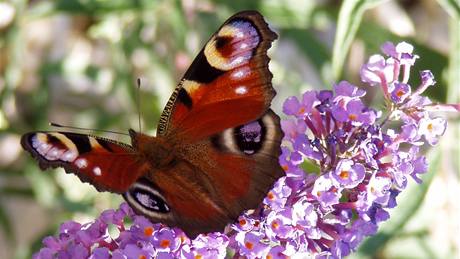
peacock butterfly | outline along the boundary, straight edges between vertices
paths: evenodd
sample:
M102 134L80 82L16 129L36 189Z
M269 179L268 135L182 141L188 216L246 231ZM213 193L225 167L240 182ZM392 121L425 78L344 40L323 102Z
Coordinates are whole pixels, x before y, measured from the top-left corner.
M277 35L271 31L261 15L255 11L243 11L229 18L210 39L195 59L171 96L160 118L156 136L149 136L130 129L131 145L95 136L66 132L32 132L22 135L21 145L36 158L41 169L63 167L67 173L74 173L84 182L90 183L98 190L122 194L124 198L132 208L152 221L180 227L191 239L201 233L223 230L226 225L234 221L244 210L256 208L277 179L285 174L278 163L282 135L279 118L269 107L275 92L271 84L272 75L268 68L267 52Z

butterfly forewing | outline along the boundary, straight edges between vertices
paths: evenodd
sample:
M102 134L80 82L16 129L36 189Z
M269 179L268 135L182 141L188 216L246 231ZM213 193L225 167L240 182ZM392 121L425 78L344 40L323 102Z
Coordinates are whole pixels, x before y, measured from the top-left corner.
M170 135L183 140L197 140L220 132L225 129L237 126L256 119L262 116L268 108L275 92L271 85L272 75L268 69L269 59L266 52L277 35L271 31L261 15L253 11L246 11L237 14L228 19L212 37L198 55L186 73L170 99L162 115L158 129L158 135Z
M41 169L63 167L67 172L76 174L82 181L92 183L99 191L109 191L119 193L124 193L146 170L147 165L139 161L135 151L128 145L102 138L81 134L62 132L32 132L22 136L21 143L24 149L30 152L38 161Z

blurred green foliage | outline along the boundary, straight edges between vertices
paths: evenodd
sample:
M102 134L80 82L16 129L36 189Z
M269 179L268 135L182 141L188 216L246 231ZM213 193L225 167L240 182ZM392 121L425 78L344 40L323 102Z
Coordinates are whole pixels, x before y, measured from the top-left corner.
M140 113L144 131L153 134L162 109L178 80L206 41L227 17L240 10L255 9L261 12L280 37L270 51L274 85L279 93L272 107L279 113L283 99L290 95L298 95L309 88L330 89L333 83L343 79L359 84L359 67L368 55L379 52L379 46L386 41L407 41L415 45L416 51L421 58L414 70L431 69L439 83L428 94L437 101L459 102L460 41L459 8L458 1L439 0L439 6L430 1L383 1L379 0L317 1L276 0L258 1L229 1L91 0L39 0L35 1L15 0L0 3L0 227L3 237L0 241L0 249L9 247L1 256L28 258L41 246L41 239L46 235L53 234L61 222L71 219L88 221L103 209L116 206L121 200L118 196L98 193L86 184L81 184L76 177L64 174L61 169L42 172L31 158L20 149L19 142L20 135L29 130L47 130L49 121L67 125L125 132L130 127L137 128L136 78L141 78ZM411 208L410 212L387 223L380 234L368 240L354 256L384 258L395 254L388 252L388 244L399 238L420 240L415 248L399 247L403 251L396 256L412 257L414 248L418 257L428 258L439 254L433 244L425 245L433 238L426 234L431 228L423 227L412 233L403 230L423 204L425 195L436 172L440 170L442 149L433 156L432 169L424 184L413 197L402 201L400 207ZM411 32L399 31L388 23L392 19L413 28ZM459 252L457 246L439 256L449 258ZM459 139L458 124L453 124L455 141ZM108 134L107 136L127 142L127 138ZM458 181L458 158L453 170ZM412 76L412 85L417 85L418 76ZM454 147L452 156L458 156L458 147ZM440 34L429 36L435 30L441 30ZM448 24L451 29L442 34Z

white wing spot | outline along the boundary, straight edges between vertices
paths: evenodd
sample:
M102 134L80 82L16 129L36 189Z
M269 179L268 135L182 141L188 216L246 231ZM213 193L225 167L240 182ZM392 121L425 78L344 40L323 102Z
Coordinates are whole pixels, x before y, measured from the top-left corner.
M235 93L239 94L240 95L246 94L248 91L246 87L247 86L239 86L239 87L235 89Z
M48 144L44 143L39 143L37 149L36 147L37 152L43 156L45 156L47 152L51 149L52 146Z
M249 58L241 56L239 57L238 57L231 61L231 63L229 64L231 68L237 67L236 66L241 64L247 60Z
M38 135L43 133L37 133L37 135L32 136L31 142L32 146L40 155L45 156L46 156L47 152L53 147L51 145L41 141Z
M58 149L57 147L52 147L52 148L48 150L48 152L43 156L48 160L58 160L65 151L65 150Z
M88 164L87 160L83 158L80 158L76 160L75 163L75 164L78 168L83 169L87 167L88 165Z
M233 77L235 78L239 78L243 77L245 73L243 72L245 71L240 71L242 70L238 71L232 74Z
M32 144L32 147L36 149L40 146L41 143L39 141L37 137L37 135L33 135L31 140Z
M69 150L67 151L66 152L62 154L61 159L61 160L69 162L73 162L77 157L78 155L79 154L71 150Z
M94 175L99 176L103 175L102 174L102 172L100 168L101 167L97 167L97 166L93 168L93 171Z

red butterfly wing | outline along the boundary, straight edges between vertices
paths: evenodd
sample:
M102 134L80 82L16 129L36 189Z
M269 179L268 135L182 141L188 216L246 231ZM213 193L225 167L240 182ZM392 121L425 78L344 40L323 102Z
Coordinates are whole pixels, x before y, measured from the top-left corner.
M268 69L269 58L266 53L272 42L277 37L275 33L271 31L261 15L253 11L246 11L237 14L228 19L213 36L198 55L171 97L161 117L158 131L158 135L170 135L183 140L196 141L224 130L260 118L268 109L275 92L271 84L272 75Z
M38 160L41 169L63 167L67 172L76 174L82 181L91 183L100 191L107 191L119 193L123 193L147 170L147 165L139 162L137 153L128 145L105 139L81 134L61 132L31 132L22 136L21 143L24 149L28 151Z

